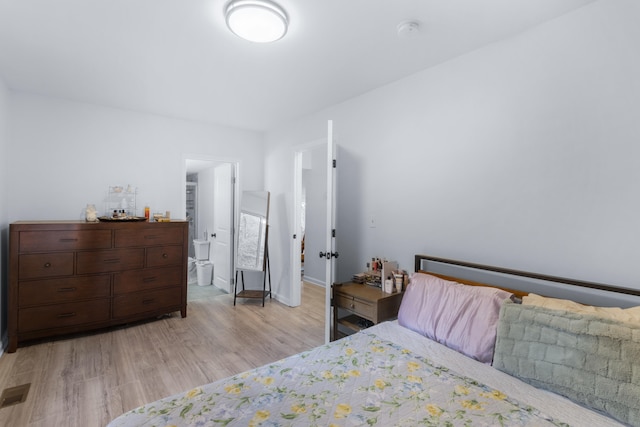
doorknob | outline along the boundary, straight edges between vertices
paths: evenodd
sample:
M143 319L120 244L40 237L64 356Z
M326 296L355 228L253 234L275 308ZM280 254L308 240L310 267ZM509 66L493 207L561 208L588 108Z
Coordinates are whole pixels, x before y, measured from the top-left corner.
M216 234L218 233L215 233L211 234L211 237L216 238Z
M319 257L321 258L326 257L328 261L329 260L333 257L333 258L337 258L339 255L339 253L337 252L333 253L328 251L326 252L321 252L319 253Z

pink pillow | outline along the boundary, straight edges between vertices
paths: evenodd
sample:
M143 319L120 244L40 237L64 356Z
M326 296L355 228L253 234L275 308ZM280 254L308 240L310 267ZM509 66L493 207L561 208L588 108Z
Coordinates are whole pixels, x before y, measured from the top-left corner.
M406 327L461 353L487 364L492 363L500 306L513 295L509 292L496 288L464 285L456 282L448 281L425 273L414 273L407 289L404 293L398 316L399 324Z

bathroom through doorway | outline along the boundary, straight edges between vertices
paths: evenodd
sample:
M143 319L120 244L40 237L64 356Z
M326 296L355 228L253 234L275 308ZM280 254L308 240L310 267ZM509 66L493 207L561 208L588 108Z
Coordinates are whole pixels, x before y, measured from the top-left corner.
M225 161L194 156L188 156L184 162L184 204L186 217L189 222L189 259L188 278L190 293L208 295L207 289L211 289L212 295L221 292L229 293L233 290L232 275L234 264L234 227L237 195L237 162Z

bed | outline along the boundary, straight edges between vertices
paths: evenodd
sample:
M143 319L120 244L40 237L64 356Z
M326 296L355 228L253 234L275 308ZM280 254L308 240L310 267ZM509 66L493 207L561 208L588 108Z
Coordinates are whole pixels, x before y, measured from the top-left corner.
M458 425L603 426L640 425L640 329L640 291L418 255L415 272L406 291L397 320L382 323L352 335L291 357L141 406L114 419L108 426L375 426ZM588 301L615 301L616 309L601 309ZM574 294L580 305L560 297Z

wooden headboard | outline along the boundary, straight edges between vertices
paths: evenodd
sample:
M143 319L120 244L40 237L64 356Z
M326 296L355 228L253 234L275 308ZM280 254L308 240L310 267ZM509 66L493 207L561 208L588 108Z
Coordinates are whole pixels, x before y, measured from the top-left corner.
M545 296L568 299L585 304L605 306L631 307L640 305L640 289L634 289L541 274L455 260L424 255L415 255L415 271L428 273L449 280L477 286L495 286L509 291L520 297L532 292Z

